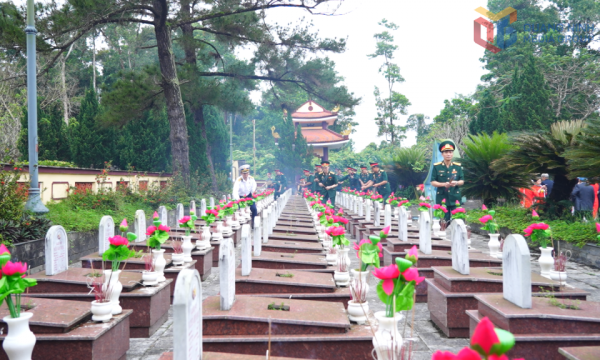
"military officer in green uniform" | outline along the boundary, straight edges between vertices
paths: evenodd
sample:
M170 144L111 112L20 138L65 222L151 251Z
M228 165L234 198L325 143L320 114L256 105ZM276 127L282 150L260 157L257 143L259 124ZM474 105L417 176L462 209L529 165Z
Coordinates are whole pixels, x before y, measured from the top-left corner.
M454 162L452 160L456 145L452 141L448 140L443 142L439 145L439 149L443 156L444 160L434 164L431 176L431 185L437 188L436 195L436 203L441 204L444 198L446 201L446 207L448 211L444 220L449 221L451 217L451 211L455 209L457 199L460 203L462 197L461 195L460 186L464 185L464 176L462 167L460 163Z
M310 170L306 169L304 169L304 175L306 179L306 181L302 190L302 191L305 189L312 190L313 186L314 179L314 175L312 175L310 174Z
M357 170L351 167L348 168L349 172L348 178L349 180L349 186L351 190L360 190L360 185L357 173Z
M362 165L364 166L360 166L361 172L361 173L358 177L359 184L360 186L359 190L364 191L368 189L368 184L371 179L372 178L370 173L368 172L367 167L367 166Z
M330 162L325 160L321 162L322 172L318 176L316 180L318 183L320 193L323 195L323 202L326 203L329 199L332 206L335 206L336 189L338 182L337 178L335 174L329 171Z
M320 192L319 190L320 188L318 182L318 177L322 170L322 169L321 165L316 165L315 167L313 183L312 184L311 190L314 192Z
M282 172L281 173L279 169L276 169L275 171L277 175L276 176L274 180L275 192L275 199L277 199L280 195L282 193L286 190L287 185L287 181L285 177Z
M387 175L384 171L379 169L379 164L375 162L376 163L370 163L372 170L371 178L370 183L373 188L377 191L379 195L382 195L383 199L383 203L385 204L387 200L391 193L391 188L388 179Z

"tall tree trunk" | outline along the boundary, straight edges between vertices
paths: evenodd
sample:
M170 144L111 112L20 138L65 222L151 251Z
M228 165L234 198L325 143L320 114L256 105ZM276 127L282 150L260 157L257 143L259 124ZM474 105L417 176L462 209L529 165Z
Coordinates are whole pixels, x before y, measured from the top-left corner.
M164 91L167 107L167 113L170 124L170 136L173 165L173 170L180 173L186 182L189 181L190 171L188 137L184 107L181 94L173 52L169 26L166 23L168 12L167 0L153 0L153 7L158 14L155 18L155 26L154 26L157 44L159 62L162 76L162 87Z
M96 33L94 29L93 36L93 48L92 61L93 75L93 79L92 83L94 91L96 91L96 46L95 48Z
M66 55L65 55L61 64L61 82L62 94L61 94L63 105L63 112L65 124L68 125L69 123L69 102L66 85L66 62L72 50L74 42L70 47Z
M192 108L195 123L201 125L201 129L202 137L206 146L205 149L205 153L209 163L209 173L212 185L212 189L215 194L218 190L217 181L212 158L212 150L206 134L205 120L203 114L203 105L192 104L191 108ZM197 62L196 49L194 39L193 29L191 24L187 24L182 26L181 25L182 35L182 43L185 55L185 61L195 73L197 70ZM187 19L191 17L191 7L190 0L181 0L181 6L182 18Z
M195 123L200 125L201 129L202 137L206 145L206 153L209 164L209 169L212 185L212 189L213 193L217 193L218 191L217 181L211 154L212 150L211 146L207 138L207 134L206 130L205 119L203 115L203 106L200 106L199 109L194 110L194 117Z

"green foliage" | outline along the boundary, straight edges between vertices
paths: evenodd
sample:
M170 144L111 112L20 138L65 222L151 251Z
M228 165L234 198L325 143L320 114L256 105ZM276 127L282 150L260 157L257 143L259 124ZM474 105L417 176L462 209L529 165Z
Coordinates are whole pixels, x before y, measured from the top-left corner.
M47 231L51 227L51 222L43 216L40 217L28 214L23 214L18 220L10 220L0 219L0 242L6 244L10 244L40 239L44 238Z
M58 167L73 168L78 167L73 163L65 161L53 160L39 160L38 163L39 166L49 166ZM27 161L23 161L22 163L23 165L27 165L30 163Z
M470 134L476 135L482 133L490 135L499 128L499 107L493 94L489 89L485 89L482 94L481 102L478 104L479 112L469 125Z
M540 212L540 215L545 223L549 225L552 232L553 239L569 242L581 247L588 243L600 244L600 240L596 239L596 231L594 223L585 223L578 221L572 217L565 217L562 219L548 219L547 214ZM533 222L540 222L532 220L531 213L531 209L526 209L518 205L509 205L507 206L497 207L494 219L500 228L508 228L511 233L519 234L523 235L523 230ZM477 210L471 210L467 212L467 222L475 224L481 224L478 219L487 214L487 211Z
M70 125L70 130L72 161L80 167L88 168L101 167L104 162L115 158L115 146L116 134L114 128L103 128L97 120L98 115L101 111L95 90L91 88L87 90L85 97L82 101L80 111L77 117L77 121Z
M11 164L8 169L5 170L4 166L0 166L0 218L7 221L16 220L20 218L24 208L24 203L26 199L26 191L20 189L18 182L22 174L22 169L17 165Z
M465 140L463 150L465 154L464 158L456 161L461 162L464 170L465 183L461 190L464 196L482 199L485 205L491 206L501 199L512 201L520 198L519 188L528 188L530 185L530 180L527 174L513 169L493 170L490 164L506 155L513 146L508 140L508 135L495 132L490 136L485 133L478 136L469 135L469 139Z
M429 165L424 153L419 149L415 147L410 148L400 148L396 150L389 156L383 159L383 163L386 164L386 168L392 171L395 175L395 182L408 188L412 188L417 185L423 183L423 182L427 175Z
M568 161L569 175L570 178L581 177L596 178L599 174L598 170L600 167L600 119L590 119L587 123L587 127L584 133L580 134L578 146L567 148L564 155Z
M441 113L433 118L434 123L444 123L461 118L470 118L474 116L477 110L477 106L476 105L473 98L469 96L458 94L456 97L450 100L444 100L444 108L439 112Z
M69 161L71 157L67 132L62 113L61 105L57 100L43 109L39 106L44 98L39 98L37 111L38 115L38 141L39 151L38 156L39 160L50 160ZM19 138L18 145L22 160L28 160L28 114L27 107L24 107L21 122L21 130Z

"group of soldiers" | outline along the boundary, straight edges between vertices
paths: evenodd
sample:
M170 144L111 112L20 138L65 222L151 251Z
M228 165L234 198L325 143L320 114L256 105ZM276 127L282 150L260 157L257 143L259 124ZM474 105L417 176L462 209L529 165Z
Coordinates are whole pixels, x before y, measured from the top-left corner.
M304 176L298 184L298 191L306 189L322 194L324 202L330 201L335 204L336 191L341 191L343 182L347 180L350 189L362 192L371 191L375 194L381 195L385 203L392 193L387 174L380 168L378 162L370 163L371 173L366 166L361 166L360 174L357 174L357 169L350 167L346 168L347 175L342 176L340 169L337 174L330 171L330 161L323 160L320 165L316 165L313 174L308 170L304 169ZM447 221L450 217L450 212L457 207L456 202L462 202L460 187L464 185L464 176L461 164L452 161L456 145L451 141L447 140L440 143L439 148L444 160L434 164L431 176L431 185L436 188L436 203L441 204L445 198L447 210ZM276 198L287 188L287 181L282 172L276 169L275 181L271 181L269 187L274 189Z

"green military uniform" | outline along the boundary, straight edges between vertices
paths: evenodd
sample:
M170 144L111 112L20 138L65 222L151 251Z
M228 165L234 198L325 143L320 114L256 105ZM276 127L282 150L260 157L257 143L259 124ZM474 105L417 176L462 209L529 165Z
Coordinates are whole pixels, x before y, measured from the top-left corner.
M372 181L372 174L368 172L365 174L361 173L358 177L359 182L358 180L359 187L363 187L362 186L360 182L362 181L362 183L366 185L371 179ZM367 190L366 188L365 190Z
M274 182L275 190L275 198L279 198L280 194L284 192L287 186L287 181L284 175L277 175L275 178Z
M391 188L389 183L387 174L382 170L378 171L380 172L373 172L371 176L372 178L373 183L376 184L386 181L387 182L383 185L378 186L380 187L374 187L373 185L373 189L376 189L379 195L382 195L384 204L386 203L388 197L390 196L391 192Z
M307 184L310 183L310 184L305 186L305 189L312 190L314 189L314 184L315 176L313 175L309 175L307 179Z
M464 174L461 164L456 162L451 162L448 167L443 161L441 162L434 163L431 180L442 183L453 181L457 181L464 180ZM456 201L461 202L462 197L460 188L457 186L448 188L442 187L436 187L436 203L441 205L444 198L446 201L446 207L448 211L444 220L449 221L451 217L451 211L456 209ZM449 141L445 141L440 144L440 151L454 150L454 144Z
M338 183L337 176L332 172L326 173L322 172L318 174L317 180L317 184L319 191L323 197L323 203L325 203L329 200L331 201L331 205L335 207L336 188L332 188L328 190L318 184L321 183L326 187L337 184Z
M337 191L341 191L343 187L343 182L347 179L348 179L350 175L348 174L344 176L338 178L338 182Z

